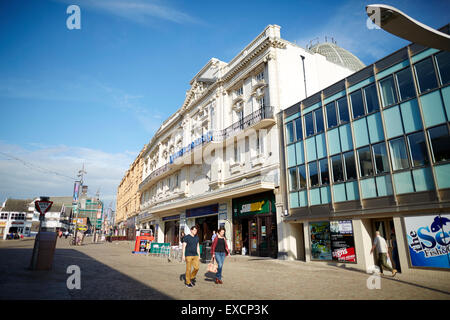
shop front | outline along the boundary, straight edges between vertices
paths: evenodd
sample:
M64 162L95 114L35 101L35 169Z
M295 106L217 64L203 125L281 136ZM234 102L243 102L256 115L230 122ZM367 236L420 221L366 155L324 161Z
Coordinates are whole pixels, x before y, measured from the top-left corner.
M180 215L175 215L171 216L163 217L162 220L164 224L164 241L165 243L169 243L173 246L179 245L179 240L180 240L179 236L180 228L179 230L180 224Z
M127 240L130 240L135 241L136 233L136 216L132 217L127 219L126 228L127 226L126 232Z
M186 219L191 222L198 227L198 234L200 244L202 244L206 241L211 240L214 231L218 232L217 231L219 227L218 223L218 219L219 205L217 204L210 205L196 208L188 209L186 211Z
M275 197L272 191L262 193L240 198L233 199L232 206L233 208L234 252L241 255L243 251L252 256L264 256L276 258L278 253L276 216Z

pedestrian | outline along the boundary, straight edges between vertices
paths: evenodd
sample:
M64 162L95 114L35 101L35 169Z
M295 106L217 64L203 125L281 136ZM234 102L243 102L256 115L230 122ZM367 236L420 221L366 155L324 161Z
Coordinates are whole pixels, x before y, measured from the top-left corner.
M392 272L392 276L396 276L397 270L390 267L387 263L387 259L389 256L388 247L385 239L381 236L379 231L376 231L376 236L372 247L370 253L371 255L374 250L376 247L378 254L378 265L380 269L380 272L383 273L383 268Z
M211 240L211 241L213 244L214 240L217 236L217 234L215 230L213 230L213 234Z
M218 265L215 282L217 284L222 284L222 270L224 262L226 256L230 254L228 247L227 240L225 237L225 229L221 227L218 231L217 235L212 245L211 250L212 258L216 260Z
M185 283L186 287L191 288L195 285L196 280L195 278L199 270L199 260L200 252L199 243L199 239L197 235L198 230L196 226L192 226L190 230L190 234L183 237L182 261L186 261L186 266Z

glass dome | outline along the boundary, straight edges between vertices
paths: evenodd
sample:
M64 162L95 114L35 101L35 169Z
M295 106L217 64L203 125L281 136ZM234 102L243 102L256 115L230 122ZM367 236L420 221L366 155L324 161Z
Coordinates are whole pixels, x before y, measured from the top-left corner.
M353 71L358 71L366 66L354 55L348 51L336 45L335 43L326 42L324 43L320 43L313 46L309 50L315 53L318 53L326 57L327 60L336 64L340 65Z

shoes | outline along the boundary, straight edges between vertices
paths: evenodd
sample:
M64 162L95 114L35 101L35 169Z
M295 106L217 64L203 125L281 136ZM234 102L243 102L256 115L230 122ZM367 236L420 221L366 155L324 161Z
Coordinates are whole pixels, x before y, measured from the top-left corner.
M217 284L223 284L223 282L217 278L215 280L216 285Z
M196 279L191 279L191 283L193 287L194 286L196 285Z
M393 269L392 273L392 277L393 277L397 274L397 270L395 269Z
M219 285L220 284L223 284L222 280L218 280Z
M190 284L186 284L186 287L189 288L193 288L193 286L190 282Z

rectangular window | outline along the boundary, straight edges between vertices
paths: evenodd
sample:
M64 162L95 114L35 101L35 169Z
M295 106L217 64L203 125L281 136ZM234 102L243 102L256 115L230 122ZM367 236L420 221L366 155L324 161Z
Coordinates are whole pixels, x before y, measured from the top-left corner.
M442 125L428 130L429 137L431 145L433 159L435 163L438 162L450 160L450 138L447 125Z
M399 90L400 98L399 100L402 101L416 96L416 94L412 77L411 70L409 67L405 69L396 73L396 77Z
M350 95L351 101L352 111L353 115L353 119L359 118L365 114L364 109L362 94L361 90L358 90Z
M286 138L287 144L294 142L294 132L293 123L292 121L286 124Z
M441 85L444 85L450 82L450 52L446 51L443 51L435 55L438 68L439 77L441 82Z
M318 186L319 184L318 170L316 161L315 161L308 164L309 173L310 183L310 187Z
M260 72L260 73L256 75L256 79L257 81L261 81L264 80L264 71Z
M341 157L341 155L338 155L331 157L332 167L333 178L333 182L339 182L344 181L344 175Z
M327 105L326 104L327 123L327 127L330 128L335 127L337 124L337 116L336 111L335 102L333 102Z
M265 104L265 100L264 97L259 98L257 99L257 103L259 107L259 108L263 108Z
M389 143L391 157L393 169L394 171L409 168L409 166L404 138L403 137L392 140L390 140Z
M372 176L374 171L373 170L372 160L371 157L370 149L369 147L365 147L358 150L357 150L359 162L360 170L360 175L361 177Z
M322 108L320 108L314 112L315 114L316 129L316 133L320 133L324 131L324 124L323 117Z
M303 140L302 123L300 116L299 118L295 120L295 124L296 140Z
M236 90L236 95L239 96L243 95L243 87L240 87L240 88Z
M328 161L326 158L324 159L319 160L319 165L321 181L321 185L328 185L329 183L329 174L328 165Z
M298 183L297 172L297 168L295 167L289 169L289 189L290 191L294 191L298 189Z
M210 112L210 130L214 130L215 126L215 108L213 107L211 107Z
M380 88L382 101L383 107L384 107L397 103L397 96L395 88L394 81L392 76L391 76L379 82Z
M298 167L299 183L300 188L302 189L307 187L307 182L306 169L305 165L302 165Z
M356 167L354 154L353 151L351 151L343 154L345 166L346 174L346 179L348 180L352 179L356 179L357 177Z
M369 86L364 88L364 92L366 103L367 109L367 113L371 113L377 110L379 110L379 106L376 88L375 84L373 84Z
M349 113L348 108L347 97L340 98L342 99L337 100L338 111L339 117L339 124L341 124L349 122Z
M313 113L311 112L307 114L306 113L305 118L306 133L307 137L308 137L314 134L314 128L313 117Z
M424 135L421 131L417 133L407 136L413 168L414 167L426 165L429 163L428 159L426 143Z
M420 93L422 93L435 88L438 86L436 77L433 64L431 57L415 64L414 66L419 86Z
M375 173L377 174L389 172L389 166L387 157L387 153L385 144L384 142L372 146L374 160L375 166Z

